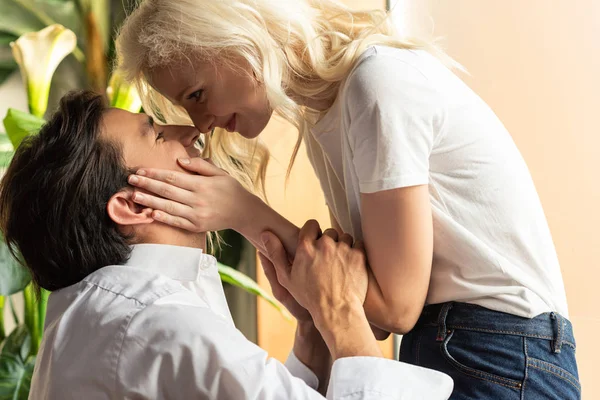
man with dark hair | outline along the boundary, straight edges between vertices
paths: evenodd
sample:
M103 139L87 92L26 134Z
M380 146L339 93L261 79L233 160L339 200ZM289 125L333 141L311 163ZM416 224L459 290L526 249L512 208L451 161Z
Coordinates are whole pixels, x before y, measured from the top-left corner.
M265 245L277 276L285 276L286 288L292 294L314 287L335 303L326 305L318 299L305 305L308 317L300 318L293 350L285 366L267 357L266 352L245 339L232 322L214 258L203 253L207 233L190 233L153 220L152 211L132 201L133 188L127 184L128 175L142 167L182 171L176 159L200 156L195 146L199 132L191 126L157 126L149 116L107 108L102 97L85 91L66 95L57 111L37 135L27 138L17 150L0 186L0 225L11 250L22 255L36 285L50 291L44 338L37 358L30 395L30 399L207 399L317 399L328 388L328 398L440 399L449 397L453 382L442 373L383 359L362 308L368 280L361 249L327 231L323 235L315 221L306 224L299 235L303 245L290 266L280 241L273 237ZM325 282L319 269L339 269L342 283ZM302 267L303 275L289 272ZM298 304L287 304L290 309L298 310Z

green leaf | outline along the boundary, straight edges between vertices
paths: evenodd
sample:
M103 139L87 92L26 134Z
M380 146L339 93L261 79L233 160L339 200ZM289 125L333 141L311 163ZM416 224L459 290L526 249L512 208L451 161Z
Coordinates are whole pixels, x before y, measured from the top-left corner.
M5 337L4 317L5 298L4 296L0 296L0 349L2 348L2 344L6 336Z
M35 363L35 357L29 357L29 347L31 344L31 339L25 325L17 327L6 340L0 356L0 400L24 400L28 399L32 376Z
M30 274L11 254L2 236L0 234L0 295L7 296L23 290L31 280Z
M18 38L19 37L8 32L0 32L0 47L7 46Z
M6 133L0 132L0 168L6 168L9 164L14 154L14 150L11 142Z
M228 266L218 263L217 263L220 276L222 281L241 288L252 294L259 296L275 307L286 319L290 320L291 316L283 306L256 283L256 282L246 275Z
M3 121L8 136L14 148L17 149L20 144L25 137L31 134L36 134L46 121L29 113L10 108L9 108L6 116Z
M59 23L76 32L81 26L77 9L74 2L49 3L47 2L27 0L2 0L2 6L0 16L0 30L18 37L25 33L39 30L54 23Z
M13 331L6 340L3 348L1 354L7 354L17 356L20 360L25 361L28 357L30 353L31 349L31 336L28 329L26 325L21 325L16 328Z

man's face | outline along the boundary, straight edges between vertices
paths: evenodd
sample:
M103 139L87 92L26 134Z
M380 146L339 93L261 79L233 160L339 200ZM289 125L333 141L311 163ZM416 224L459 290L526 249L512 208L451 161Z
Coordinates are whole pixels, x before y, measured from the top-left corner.
M177 158L199 157L200 152L195 146L199 133L194 126L156 125L149 116L142 114L135 114L119 109L110 109L103 115L103 123L102 136L123 146L123 156L127 167L132 168L146 167L173 170L183 172L187 172L178 165Z

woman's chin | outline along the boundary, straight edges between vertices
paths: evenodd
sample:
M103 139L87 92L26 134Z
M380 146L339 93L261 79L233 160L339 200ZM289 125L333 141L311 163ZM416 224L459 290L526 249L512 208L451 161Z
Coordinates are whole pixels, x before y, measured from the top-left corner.
M247 139L253 139L259 136L261 132L259 131L251 131L239 130L241 131L237 132L238 134Z

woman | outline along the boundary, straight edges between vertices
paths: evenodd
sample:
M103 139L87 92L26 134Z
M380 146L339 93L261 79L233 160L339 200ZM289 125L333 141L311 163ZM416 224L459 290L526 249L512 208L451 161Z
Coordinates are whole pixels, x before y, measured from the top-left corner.
M159 171L144 171L139 187L161 195L139 194L136 202L156 209L157 220L191 230L236 228L261 249L260 234L265 228L276 233L293 256L298 230L236 184L234 176L248 189L261 188L268 154L254 139L261 133L274 112L296 125L300 132L298 146L304 140L337 230L365 241L371 276L365 310L370 322L380 330L404 334L400 360L449 373L455 381L454 399L497 398L579 398L580 389L574 353L575 347L558 260L540 202L528 169L507 131L486 104L449 70L452 61L430 44L395 37L389 21L382 12L353 12L332 0L147 0L127 19L118 39L121 69L139 85L147 110L169 122L190 121L205 135L205 153L233 176L227 176L199 160L186 160L188 169L203 176L172 175Z

